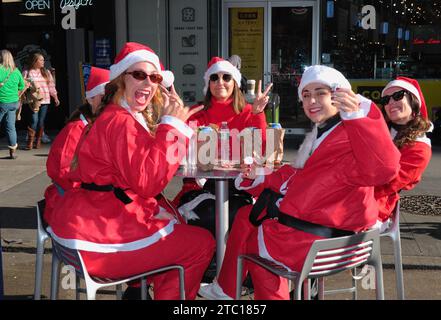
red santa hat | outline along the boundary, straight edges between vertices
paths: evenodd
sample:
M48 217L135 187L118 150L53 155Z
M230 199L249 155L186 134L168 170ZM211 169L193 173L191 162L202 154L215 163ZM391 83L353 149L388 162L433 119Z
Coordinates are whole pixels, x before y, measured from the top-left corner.
M90 74L87 82L86 91L86 98L88 98L89 99L101 94L103 95L105 91L105 85L109 82L109 78L110 74L109 70L95 67L91 67Z
M233 79L237 84L240 88L241 74L239 70L228 61L223 59L219 57L213 57L208 64L207 69L204 76L205 85L203 91L206 95L209 85L209 79L212 74L220 73L224 73L232 75Z
M155 52L150 48L144 45L138 43L132 42L127 42L124 46L115 59L114 64L110 68L110 80L114 80L116 78L129 68L132 65L139 62L148 62L154 65L158 71L163 77L163 81L162 83L166 88L172 85L174 80L174 76L172 72L164 69L164 68Z
M300 100L302 101L302 92L304 88L308 85L312 83L320 83L332 88L337 87L351 89L351 85L342 73L337 70L333 68L322 65L315 65L306 68L301 78L300 84L298 88L298 95Z
M407 90L415 96L419 102L420 106L420 113L424 119L428 119L427 107L425 101L424 97L419 84L417 80L410 78L400 76L395 79L387 84L383 90L381 95L384 96L386 90L392 87L398 87Z

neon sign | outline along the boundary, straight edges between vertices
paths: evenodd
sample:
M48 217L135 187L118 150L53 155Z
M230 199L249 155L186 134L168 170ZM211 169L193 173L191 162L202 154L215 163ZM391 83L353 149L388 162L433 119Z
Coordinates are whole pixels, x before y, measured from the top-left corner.
M78 9L80 7L93 5L92 0L61 0L60 3L60 8L62 9L66 7L73 7L76 9Z
M441 44L441 40L430 38L427 40L416 38L411 42L415 45L430 44L432 45L435 44Z

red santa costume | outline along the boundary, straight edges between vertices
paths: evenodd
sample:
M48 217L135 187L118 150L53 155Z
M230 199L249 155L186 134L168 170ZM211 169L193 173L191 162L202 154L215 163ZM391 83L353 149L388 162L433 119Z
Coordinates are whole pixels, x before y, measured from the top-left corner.
M54 205L63 195L65 191L79 186L79 183L72 180L69 176L70 169L75 150L79 141L84 128L88 125L90 121L85 114L79 113L78 119L69 121L63 129L59 133L53 142L46 163L47 173L53 183L46 189L45 194L46 205L44 212L44 219L46 223L51 224L51 217ZM86 98L90 99L98 95L104 95L104 87L109 81L109 70L93 67L92 66L86 88ZM87 108L92 108L89 104Z
M237 259L240 254L257 254L295 271L300 271L307 253L314 240L363 231L374 225L379 212L374 196L374 186L383 184L391 180L398 171L399 152L390 140L385 122L379 109L368 99L358 96L360 102L358 112L341 112L332 118L338 120L329 123L322 131L316 124L312 132L307 135L293 166L286 165L270 175L259 175L255 180L243 179L241 175L236 180L237 187L246 190L256 196L267 188L283 196L274 203L269 203L265 211L269 212L270 205L277 206L279 213L279 219L266 219L256 228L249 220L252 206L243 207L237 215L228 239L225 256L219 277L214 283L201 287L200 294L206 297L229 299L235 296ZM244 276L250 270L254 286L255 299L289 299L287 281L253 264L244 263ZM304 87L312 83L321 83L331 87L336 83L341 87L350 88L350 84L341 73L334 69L323 66L313 66L305 70L298 90L300 98ZM307 224L316 224L305 229L298 222Z
M396 178L386 184L375 188L375 197L379 205L379 215L378 219L380 228L386 228L388 224L388 220L396 205L400 197L399 192L402 190L410 190L414 188L416 184L420 182L424 171L429 163L432 154L431 147L431 141L426 136L424 132L411 143L406 144L399 149L401 154L400 163L400 171ZM382 92L382 97L388 88L394 87L398 87L406 90L413 94L419 102L420 108L419 112L422 118L428 120L427 109L424 97L420 87L417 81L413 79L404 77L397 77L397 79L388 83ZM391 122L390 134L393 140L396 137L397 131Z
M163 116L154 136L150 133L142 115L132 110L123 95L120 104L112 102L105 107L77 148L78 167L72 173L81 184L81 188L70 189L56 205L49 231L53 237L63 245L80 250L90 274L102 277L119 278L137 274L169 264L181 264L185 269L185 290L187 299L194 299L196 295L202 275L213 255L215 243L213 238L206 230L178 223L177 219L162 218L160 214L161 210L155 198L165 187L172 178L179 165L179 154L175 154L175 159L170 159L169 148L185 142L194 133L184 122L172 116ZM111 84L131 66L139 62L148 62L155 67L158 73L162 73L158 56L148 47L135 43L127 43L118 55L110 69ZM155 290L155 299L179 299L177 272L171 271L151 277Z
M251 104L246 103L241 112L237 113L234 108L232 95L227 101L220 101L210 94L211 98L210 100L211 106L205 109L200 111L191 117L188 121L192 126L206 126L213 124L220 128L222 122L227 122L229 130L235 129L239 132L246 128L253 127L261 130L262 134L262 150L265 151L267 121L264 113L253 114ZM213 57L208 64L207 69L204 75L204 79L205 85L203 91L205 95L209 90L209 79L211 75L218 73L230 74L239 88L241 81L241 74L239 70L228 61L218 57ZM180 202L182 196L189 191L201 189L202 184L194 179L184 179L184 186L172 202L177 206L183 205ZM198 197L197 201L185 205L185 211L179 210L187 217L194 217L195 213L191 211L198 206L203 201L214 198L210 195L205 195L202 197Z

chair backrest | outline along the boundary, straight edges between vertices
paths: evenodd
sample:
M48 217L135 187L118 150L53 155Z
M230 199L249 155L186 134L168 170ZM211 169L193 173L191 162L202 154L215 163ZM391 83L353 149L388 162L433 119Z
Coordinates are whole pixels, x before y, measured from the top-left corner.
M301 272L299 282L307 278L314 278L331 275L348 269L352 269L363 264L368 264L373 254L379 254L379 229L375 229L349 236L329 239L316 240L311 247L306 258L304 265Z

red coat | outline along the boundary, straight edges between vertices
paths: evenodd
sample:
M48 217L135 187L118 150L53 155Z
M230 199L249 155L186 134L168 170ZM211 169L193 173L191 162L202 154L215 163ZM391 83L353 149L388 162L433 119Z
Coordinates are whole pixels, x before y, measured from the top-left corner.
M264 188L270 188L285 194L278 208L284 213L312 223L334 228L358 232L366 229L375 224L378 214L378 209L374 194L374 186L385 184L398 174L400 153L390 138L386 125L379 109L369 101L367 107L367 117L343 121L324 135L315 150L306 162L303 169L284 167L269 176L265 176L261 184L247 190L255 196ZM285 226L272 219L268 219L259 228L258 237L259 255L280 262L295 270L300 269L312 242L320 237ZM248 186L250 181L242 181L241 186Z
M400 197L399 192L402 190L409 190L414 188L416 184L420 182L423 174L430 161L432 153L429 138L423 138L411 145L406 145L400 149L401 154L400 163L400 170L396 178L386 184L375 188L375 197L377 200L379 207L379 220L384 221L388 220Z
M184 153L174 153L175 159L170 159L169 151L177 146L184 148L191 131L180 121L172 117L164 117L162 122L158 127L154 138L126 109L116 105L109 105L99 117L80 144L77 152L78 158L78 168L72 174L74 180L99 185L110 185L121 188L133 201L126 205L111 192L90 191L81 188L68 190L54 209L50 232L62 243L69 247L87 251L104 252L130 251L144 248L157 242L163 237L173 232L175 220L158 219L154 216L160 211L155 197L162 191L172 178ZM170 139L170 132L178 140Z
M61 188L66 191L75 187L78 187L79 183L72 180L69 176L71 163L78 143L82 133L87 124L87 120L84 118L67 123L65 127L60 131L52 143L46 164L47 174L51 179L53 183L46 189L45 194L46 205L44 213L44 219L50 226L51 220L52 212L56 202L61 198L61 195L54 183L55 183Z

